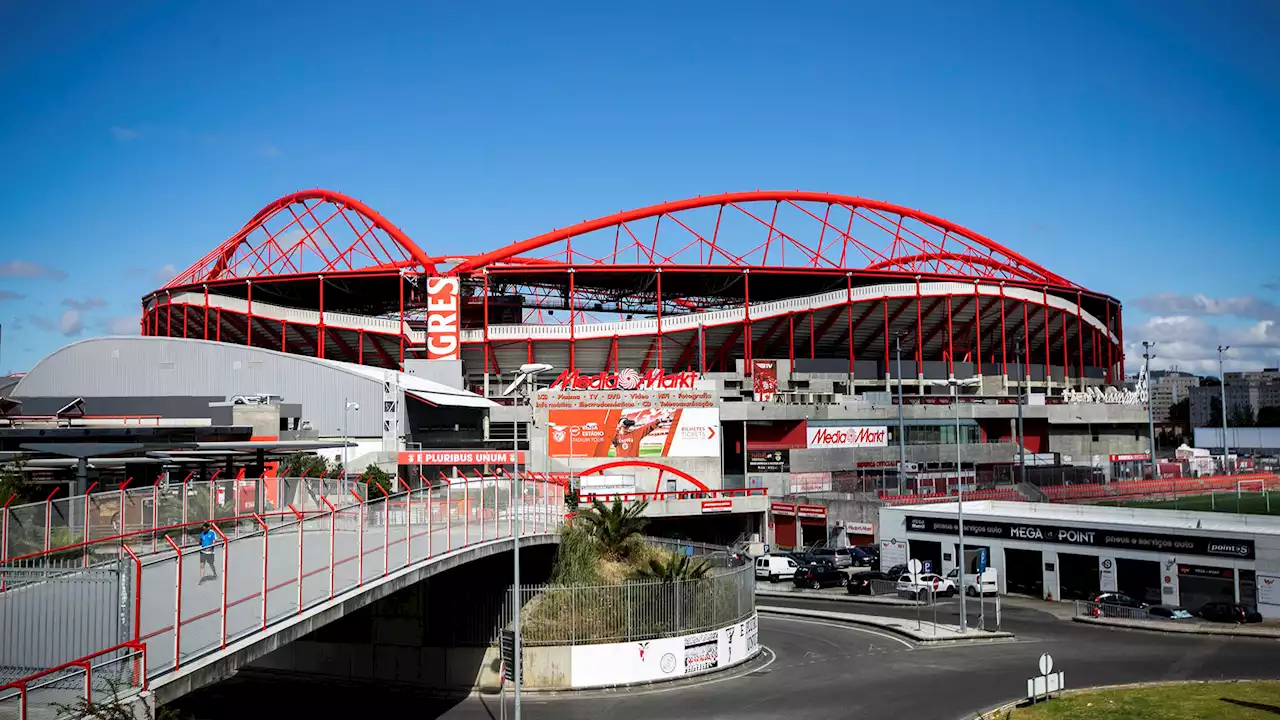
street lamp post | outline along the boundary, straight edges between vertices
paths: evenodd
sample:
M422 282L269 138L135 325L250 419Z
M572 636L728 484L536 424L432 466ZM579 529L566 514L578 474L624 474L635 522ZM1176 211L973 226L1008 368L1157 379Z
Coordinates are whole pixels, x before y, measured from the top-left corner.
M1025 349L1020 340L1015 342L1015 358L1019 359L1019 363L1023 376L1018 385L1017 416L1019 483L1026 483L1025 448L1025 439L1023 425L1023 384L1027 379L1026 364L1021 362Z
M1218 351L1220 371L1220 400L1222 420L1223 467L1223 472L1229 475L1228 461L1229 455L1227 437L1228 420L1226 399L1225 394L1225 378L1223 357L1226 351L1230 350L1230 346L1218 346Z
M965 564L966 560L964 542L963 504L964 496L963 479L961 469L960 423L959 404L959 381L952 378L948 380L952 386L954 394L953 399L953 405L955 414L957 477L957 487L958 491L957 504L959 546L958 551L958 579L960 591L960 630L962 634L967 633L967 621L965 571Z
M1144 349L1144 369L1143 373L1147 398L1150 446L1150 458L1151 480L1158 479L1156 460L1156 439L1154 431L1153 409L1150 372L1150 360L1157 356L1150 351L1156 343L1143 340L1142 345Z
M898 401L897 405L898 423L899 464L898 473L898 485L897 491L900 496L903 491L903 477L905 473L905 438L903 412L903 382L901 356L901 339L902 333L898 332L895 336Z
M520 621L521 608L520 597L521 576L520 571L520 547L519 542L523 516L523 489L519 471L518 420L513 419L513 458L514 482L513 494L519 499L520 518L513 518L513 567L512 606L513 656L514 716L515 720L521 720L521 674L522 656ZM512 384L503 391L501 395L508 396L520 388L532 410L532 405L529 401L529 394L538 374L551 370L554 366L544 363L526 363L521 366ZM531 430L528 434L531 443L532 435ZM534 423L531 415L530 426Z
M347 487L348 469L348 411L359 411L359 403L344 398L343 421L343 461L342 488L344 494Z

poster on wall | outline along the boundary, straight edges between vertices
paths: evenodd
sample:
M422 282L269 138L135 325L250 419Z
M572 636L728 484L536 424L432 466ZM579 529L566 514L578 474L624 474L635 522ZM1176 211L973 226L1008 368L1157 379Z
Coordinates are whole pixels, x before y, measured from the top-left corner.
M717 668L719 664L719 649L720 639L718 631L714 631L684 637L684 660L685 674Z
M719 457L721 446L719 412L717 408L638 408L549 410L548 436L551 457L611 458L616 457Z
M778 383L777 372L777 360L753 360L751 366L754 394L754 401L759 402L773 402L776 396Z
M1257 601L1259 604L1280 605L1280 575L1268 575L1260 573L1256 575Z
M752 473L758 472L762 473L769 472L789 472L789 450L783 449L776 449L772 450L747 450L747 472Z
M887 540L880 543L881 548L880 557L880 570L883 572L897 565L905 565L908 561L908 545L905 541Z
M426 333L427 360L449 359L455 360L460 358L459 281L458 277L429 277L426 281L427 298Z
M790 493L815 493L832 491L832 472L806 472L798 473L792 472L789 478Z
M745 629L746 651L748 655L755 653L759 649L758 630L758 617L754 615L745 622Z
M1118 592L1117 578L1116 573L1116 558L1109 556L1099 556L1099 570L1100 592Z

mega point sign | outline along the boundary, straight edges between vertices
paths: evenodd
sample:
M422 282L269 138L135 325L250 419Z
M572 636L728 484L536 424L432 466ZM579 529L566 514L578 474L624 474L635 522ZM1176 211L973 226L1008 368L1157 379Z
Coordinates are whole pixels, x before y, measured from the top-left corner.
M603 372L593 375L584 375L575 370L564 370L549 387L550 389L573 390L634 390L657 389L694 389L698 374L692 371L673 373L667 373L660 369L650 370L643 373L627 367L616 373Z
M806 426L806 444L809 449L826 448L886 447L888 443L887 426Z
M432 360L447 359L455 360L460 357L459 279L455 277L429 277L427 281L427 311L426 342L427 358Z

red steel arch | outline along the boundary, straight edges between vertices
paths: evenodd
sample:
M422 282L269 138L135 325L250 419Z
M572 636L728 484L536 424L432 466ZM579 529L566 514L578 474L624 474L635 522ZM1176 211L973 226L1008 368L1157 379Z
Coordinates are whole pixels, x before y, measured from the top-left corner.
M1049 286L1078 289L1078 285L986 237L948 220L903 206L853 196L796 190L725 193L657 204L579 223L464 260L449 271L453 274L467 274L488 266L513 262L516 257L557 244L553 252L542 259L568 265L724 265L745 267L786 266L819 269L859 269L856 259L864 258L864 269L894 268L905 272L949 275L973 278L1007 278ZM609 228L614 230L613 246L593 253L591 247L573 247L573 241ZM713 227L700 232L684 216L691 211L718 207ZM738 249L750 227L762 232L764 240L743 252ZM660 250L658 241L664 219L669 232L681 237L673 245L667 238ZM727 222L745 225L728 240L721 239ZM631 225L652 219L654 229L637 234ZM786 249L800 253L800 263L786 263ZM806 235L791 229L800 221L811 223ZM779 211L785 209L792 217L781 223ZM636 263L621 262L634 250ZM752 204L764 204L764 209L752 212ZM860 232L852 232L856 221Z
M357 270L410 268L429 273L436 272L435 261L401 230L376 211L355 198L325 189L311 189L286 195L258 211L239 231L165 285L164 289L229 279L314 273L348 272Z

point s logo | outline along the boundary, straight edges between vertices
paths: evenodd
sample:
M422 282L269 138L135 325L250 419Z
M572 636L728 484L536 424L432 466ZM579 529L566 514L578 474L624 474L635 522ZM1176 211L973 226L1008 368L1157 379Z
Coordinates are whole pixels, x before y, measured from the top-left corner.
M1247 545L1239 543L1219 542L1210 542L1207 549L1210 554L1225 555L1237 557L1246 557L1250 554L1251 548Z
M427 358L432 360L443 359L458 359L460 355L459 280L453 277L432 277L427 279L427 319L426 336Z
M842 448L865 447L884 447L888 445L887 426L865 426L861 427L843 426L809 426L806 431L808 448Z

